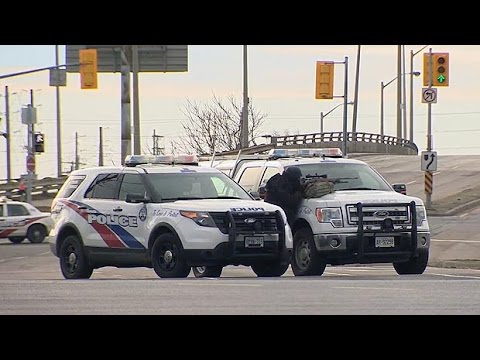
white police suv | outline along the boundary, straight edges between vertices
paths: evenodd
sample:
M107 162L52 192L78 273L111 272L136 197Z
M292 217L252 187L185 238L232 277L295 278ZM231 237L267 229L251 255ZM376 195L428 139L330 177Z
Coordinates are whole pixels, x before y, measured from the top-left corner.
M71 173L52 203L51 212L55 225L49 236L51 251L59 258L62 275L68 279L89 278L94 269L106 266L125 267L152 267L160 278L187 278L193 266L195 276L219 277L225 265L249 265L258 276L281 276L288 268L293 239L285 214L280 207L256 201L242 188L220 170L190 165L196 163L193 157L156 156L152 157L130 156L125 167L100 167L78 170Z
M53 224L50 213L42 212L32 205L25 202L14 201L4 197L0 197L0 238L7 238L13 243L20 243L26 238L32 243L39 243L43 242L46 236L52 228Z
M305 198L302 202L292 227L294 242L291 265L295 275L322 275L327 264L336 265L359 263L392 263L398 274L421 274L426 269L429 257L430 233L425 208L421 199L398 193L405 190L405 187L398 186L398 192L374 169L363 161L343 158L340 149L301 149L297 150L277 149L264 160L247 161L236 167L234 173L234 179L248 191L264 193L266 183L274 174L281 173L290 166L296 166L301 170L303 180L320 178L333 184L334 192L315 197Z

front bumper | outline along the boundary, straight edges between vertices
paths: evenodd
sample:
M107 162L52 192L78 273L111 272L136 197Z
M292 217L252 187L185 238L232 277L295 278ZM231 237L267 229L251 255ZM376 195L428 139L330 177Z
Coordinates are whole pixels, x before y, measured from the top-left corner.
M424 232L419 232L414 236L409 232L396 232L390 234L386 233L368 234L364 234L360 236L356 233L332 234L318 234L314 235L314 240L317 252L329 263L336 264L359 263L389 262L404 261L414 256L419 252L428 251L430 246L430 233ZM394 247L375 247L375 235L382 236L389 236L394 238Z

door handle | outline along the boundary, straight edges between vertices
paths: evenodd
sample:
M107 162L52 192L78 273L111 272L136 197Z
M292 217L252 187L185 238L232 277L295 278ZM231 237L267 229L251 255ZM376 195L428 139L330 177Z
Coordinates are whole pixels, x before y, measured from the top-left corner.
M116 212L120 212L124 210L120 207L116 207L118 208L114 208L113 211Z

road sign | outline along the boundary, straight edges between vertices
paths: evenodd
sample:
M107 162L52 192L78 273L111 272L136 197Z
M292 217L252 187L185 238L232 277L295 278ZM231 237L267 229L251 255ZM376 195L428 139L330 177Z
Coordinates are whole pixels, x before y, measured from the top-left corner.
M422 151L421 156L421 170L424 171L437 171L437 152L435 151Z
M28 155L26 159L27 170L30 172L35 172L35 157L32 155Z
M422 88L422 103L437 103L437 89L435 88Z

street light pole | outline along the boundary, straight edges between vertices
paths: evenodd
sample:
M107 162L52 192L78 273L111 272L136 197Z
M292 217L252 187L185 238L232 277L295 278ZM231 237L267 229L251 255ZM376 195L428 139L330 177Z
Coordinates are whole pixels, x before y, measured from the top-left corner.
M320 132L323 133L324 125L324 118L326 117L336 109L341 106L344 106L344 103L339 103L341 104L338 104L326 113L324 114L322 111L320 114ZM347 105L354 105L355 103L355 101L350 101L352 102L347 102Z
M413 50L410 50L410 103L410 119L409 126L410 124L409 131L409 139L413 144L414 138L414 122L413 118L414 114L413 107L413 60L414 56L415 56L427 47L429 46L427 45L426 45L420 49L416 52L414 54Z

